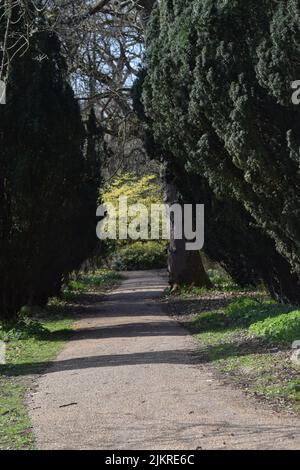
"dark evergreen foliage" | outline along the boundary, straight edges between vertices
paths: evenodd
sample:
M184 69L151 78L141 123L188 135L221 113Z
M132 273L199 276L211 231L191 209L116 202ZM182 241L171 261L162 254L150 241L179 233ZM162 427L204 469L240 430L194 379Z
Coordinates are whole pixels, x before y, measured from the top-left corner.
M147 52L147 74L143 89L143 100L155 141L160 144L164 157L177 175L178 187L197 202L206 203L206 249L209 255L223 263L235 279L239 277L257 282L260 277L269 287L273 295L284 301L299 301L300 252L299 247L299 187L300 109L291 103L291 82L300 78L300 66L297 57L300 39L299 7L297 1L238 0L230 2L206 0L202 1L162 0L154 11L148 29Z
M58 294L64 278L90 256L97 242L95 233L97 192L99 183L99 147L95 153L95 131L92 126L93 116L90 116L87 135L81 117L79 106L65 77L66 69L60 50L60 42L54 33L38 32L31 39L30 47L25 55L12 63L7 90L7 104L0 109L0 156L1 160L0 191L1 204L0 209L0 315L4 317L15 315L23 304L44 304L51 295Z

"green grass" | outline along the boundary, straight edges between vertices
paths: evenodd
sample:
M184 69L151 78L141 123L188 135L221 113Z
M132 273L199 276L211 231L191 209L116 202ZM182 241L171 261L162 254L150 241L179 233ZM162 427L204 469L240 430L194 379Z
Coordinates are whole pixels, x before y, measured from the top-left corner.
M248 327L273 318L275 322L281 315L288 322L289 314L296 308L290 305L276 304L274 301L257 298L253 298L245 297L246 298L241 298L233 302L226 308L225 313L228 323Z
M270 376L268 381L259 385L255 389L254 387L254 392L258 395L266 396L267 399L272 400L282 400L288 401L294 403L294 409L300 411L300 379L295 379L291 380L286 383L272 384L272 376Z
M231 302L227 307L205 312L195 315L191 322L186 324L199 342L203 347L201 357L203 361L213 364L219 372L226 375L232 382L244 388L251 394L284 406L292 407L295 411L300 410L300 366L294 365L290 359L292 341L300 339L300 313L294 306L278 304L268 299L243 297Z
M99 288L109 288L121 277L113 272L101 270L93 274L84 275L77 281L73 281L64 288L63 302L57 299L52 299L46 309L24 307L21 311L17 323L0 323L0 340L5 341L6 347L6 365L0 365L0 450L18 450L35 448L34 438L30 421L24 402L24 396L32 382L32 376L43 372L48 362L52 360L61 350L66 342L73 334L72 326L75 319L74 314L66 304L66 298L79 300L79 295Z
M295 340L300 339L300 311L297 311L294 306L278 304L270 300L257 299L247 297L240 298L230 303L226 308L202 313L193 320L193 327L200 331L208 331L211 329L214 331L222 330L222 334L229 329L242 329L250 336L253 334L271 342L275 345L286 344L290 344Z
M0 450L27 450L34 449L34 438L32 432L31 423L25 406L20 398L26 393L26 385L12 382L14 381L0 379Z
M72 318L59 318L40 321L25 320L10 328L2 328L1 333L6 342L7 353L6 358L7 364L0 366L0 449L34 449L34 440L31 428L31 424L23 400L24 395L29 384L30 375L41 373L44 369L46 364L57 355L72 332ZM48 315L47 309L43 314Z
M108 270L104 269L99 269L94 273L82 274L79 278L69 281L67 285L63 286L62 292L60 298L61 299L67 301L71 301L75 300L83 294L91 291L97 288L103 287L107 288L112 287L121 279L121 275L115 271Z
M253 333L266 339L273 343L291 344L294 340L298 340L300 337L300 310L291 310L290 312L273 317L269 317L262 321L257 322L250 326L249 331L251 333Z
M6 359L7 364L0 367L0 372L6 376L13 375L21 375L25 369L24 365L29 367L27 374L34 373L40 373L43 367L43 363L53 358L61 348L66 340L70 338L72 331L71 327L73 322L72 318L68 316L64 319L64 314L63 307L60 313L52 311L46 308L44 311L40 311L40 315L46 317L38 321L29 319L22 321L22 325L19 330L19 323L10 329L6 328L2 332L2 336L5 339L7 348ZM47 315L51 315L49 319Z
M213 287L209 289L204 287L199 287L187 285L178 286L177 290L172 294L184 299L188 299L192 297L200 297L205 294L209 293L212 294L222 292L243 293L256 292L261 295L265 292L262 287L258 289L257 287L250 286L242 287L235 283L229 275L225 271L217 269L209 269L207 273L213 285ZM167 293L171 291L171 287L167 292Z

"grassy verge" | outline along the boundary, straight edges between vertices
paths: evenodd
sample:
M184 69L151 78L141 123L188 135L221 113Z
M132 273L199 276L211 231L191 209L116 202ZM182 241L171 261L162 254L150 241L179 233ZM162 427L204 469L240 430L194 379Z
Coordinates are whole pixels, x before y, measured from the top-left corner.
M72 326L76 318L76 310L67 302L76 302L80 310L80 296L92 292L105 290L115 285L120 276L110 271L101 270L93 274L86 274L78 280L71 281L68 285L64 287L61 299L52 299L46 308L42 309L36 308L23 308L17 322L13 324L0 324L0 340L4 341L6 346L6 365L0 365L0 450L8 450L35 449L34 438L30 421L24 402L25 393L30 389L35 375L43 372L48 362L58 354L72 334Z
M202 291L195 293L195 289L184 289L175 296L169 297L176 318L190 330L202 347L199 357L201 361L212 365L221 377L242 388L248 393L268 402L278 408L300 413L300 366L291 360L293 342L300 339L300 312L295 306L278 304L272 301L262 292L237 292L229 290Z
M80 299L82 295L96 291L99 294L99 289L103 288L106 290L115 286L121 278L121 275L115 271L105 270L107 269L103 269L97 271L94 273L85 274L81 275L79 279L70 280L68 284L64 286L62 292L61 296L59 300L63 300L68 302L72 302ZM53 299L52 304L56 303L58 299Z

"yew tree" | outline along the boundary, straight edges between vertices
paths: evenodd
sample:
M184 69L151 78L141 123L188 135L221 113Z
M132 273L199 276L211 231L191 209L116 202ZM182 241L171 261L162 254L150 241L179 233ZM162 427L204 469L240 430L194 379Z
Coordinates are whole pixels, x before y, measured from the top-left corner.
M188 189L199 203L211 198L208 203L206 249L213 253L219 253L229 267L233 259L247 260L246 266L264 280L279 299L292 301L299 300L300 255L299 246L299 156L300 140L299 136L300 108L293 104L291 82L300 77L300 65L297 55L300 38L299 6L296 0L283 1L257 0L228 2L207 0L202 1L162 0L156 5L149 24L146 51L147 76L144 82L143 101L155 142L159 143L169 163L177 172L178 182L191 179L195 185L180 184L184 192ZM225 211L219 218L221 205Z

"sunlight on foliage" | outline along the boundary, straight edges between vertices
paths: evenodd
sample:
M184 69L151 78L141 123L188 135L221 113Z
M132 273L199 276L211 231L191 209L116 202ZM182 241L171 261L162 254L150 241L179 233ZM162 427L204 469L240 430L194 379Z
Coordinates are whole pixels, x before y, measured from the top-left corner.
M142 204L147 208L149 216L148 223L148 227L149 239L151 232L151 206L155 204L162 204L163 200L163 191L161 182L158 176L154 174L150 174L139 177L131 173L126 173L115 177L110 184L106 191L100 191L100 200L104 203L109 203L114 205L116 209L117 223L119 225L120 218L127 217L127 228L135 217L131 217L126 213L119 210L119 197L127 197L128 206L138 204ZM129 239L123 240L112 240L106 241L106 245L111 256L111 267L118 271L148 269L157 269L166 267L167 263L167 258L166 241L160 240L153 241L147 240L140 240L136 241ZM162 233L162 220L160 220L159 227L160 237ZM137 212L137 217L140 213L141 212Z

